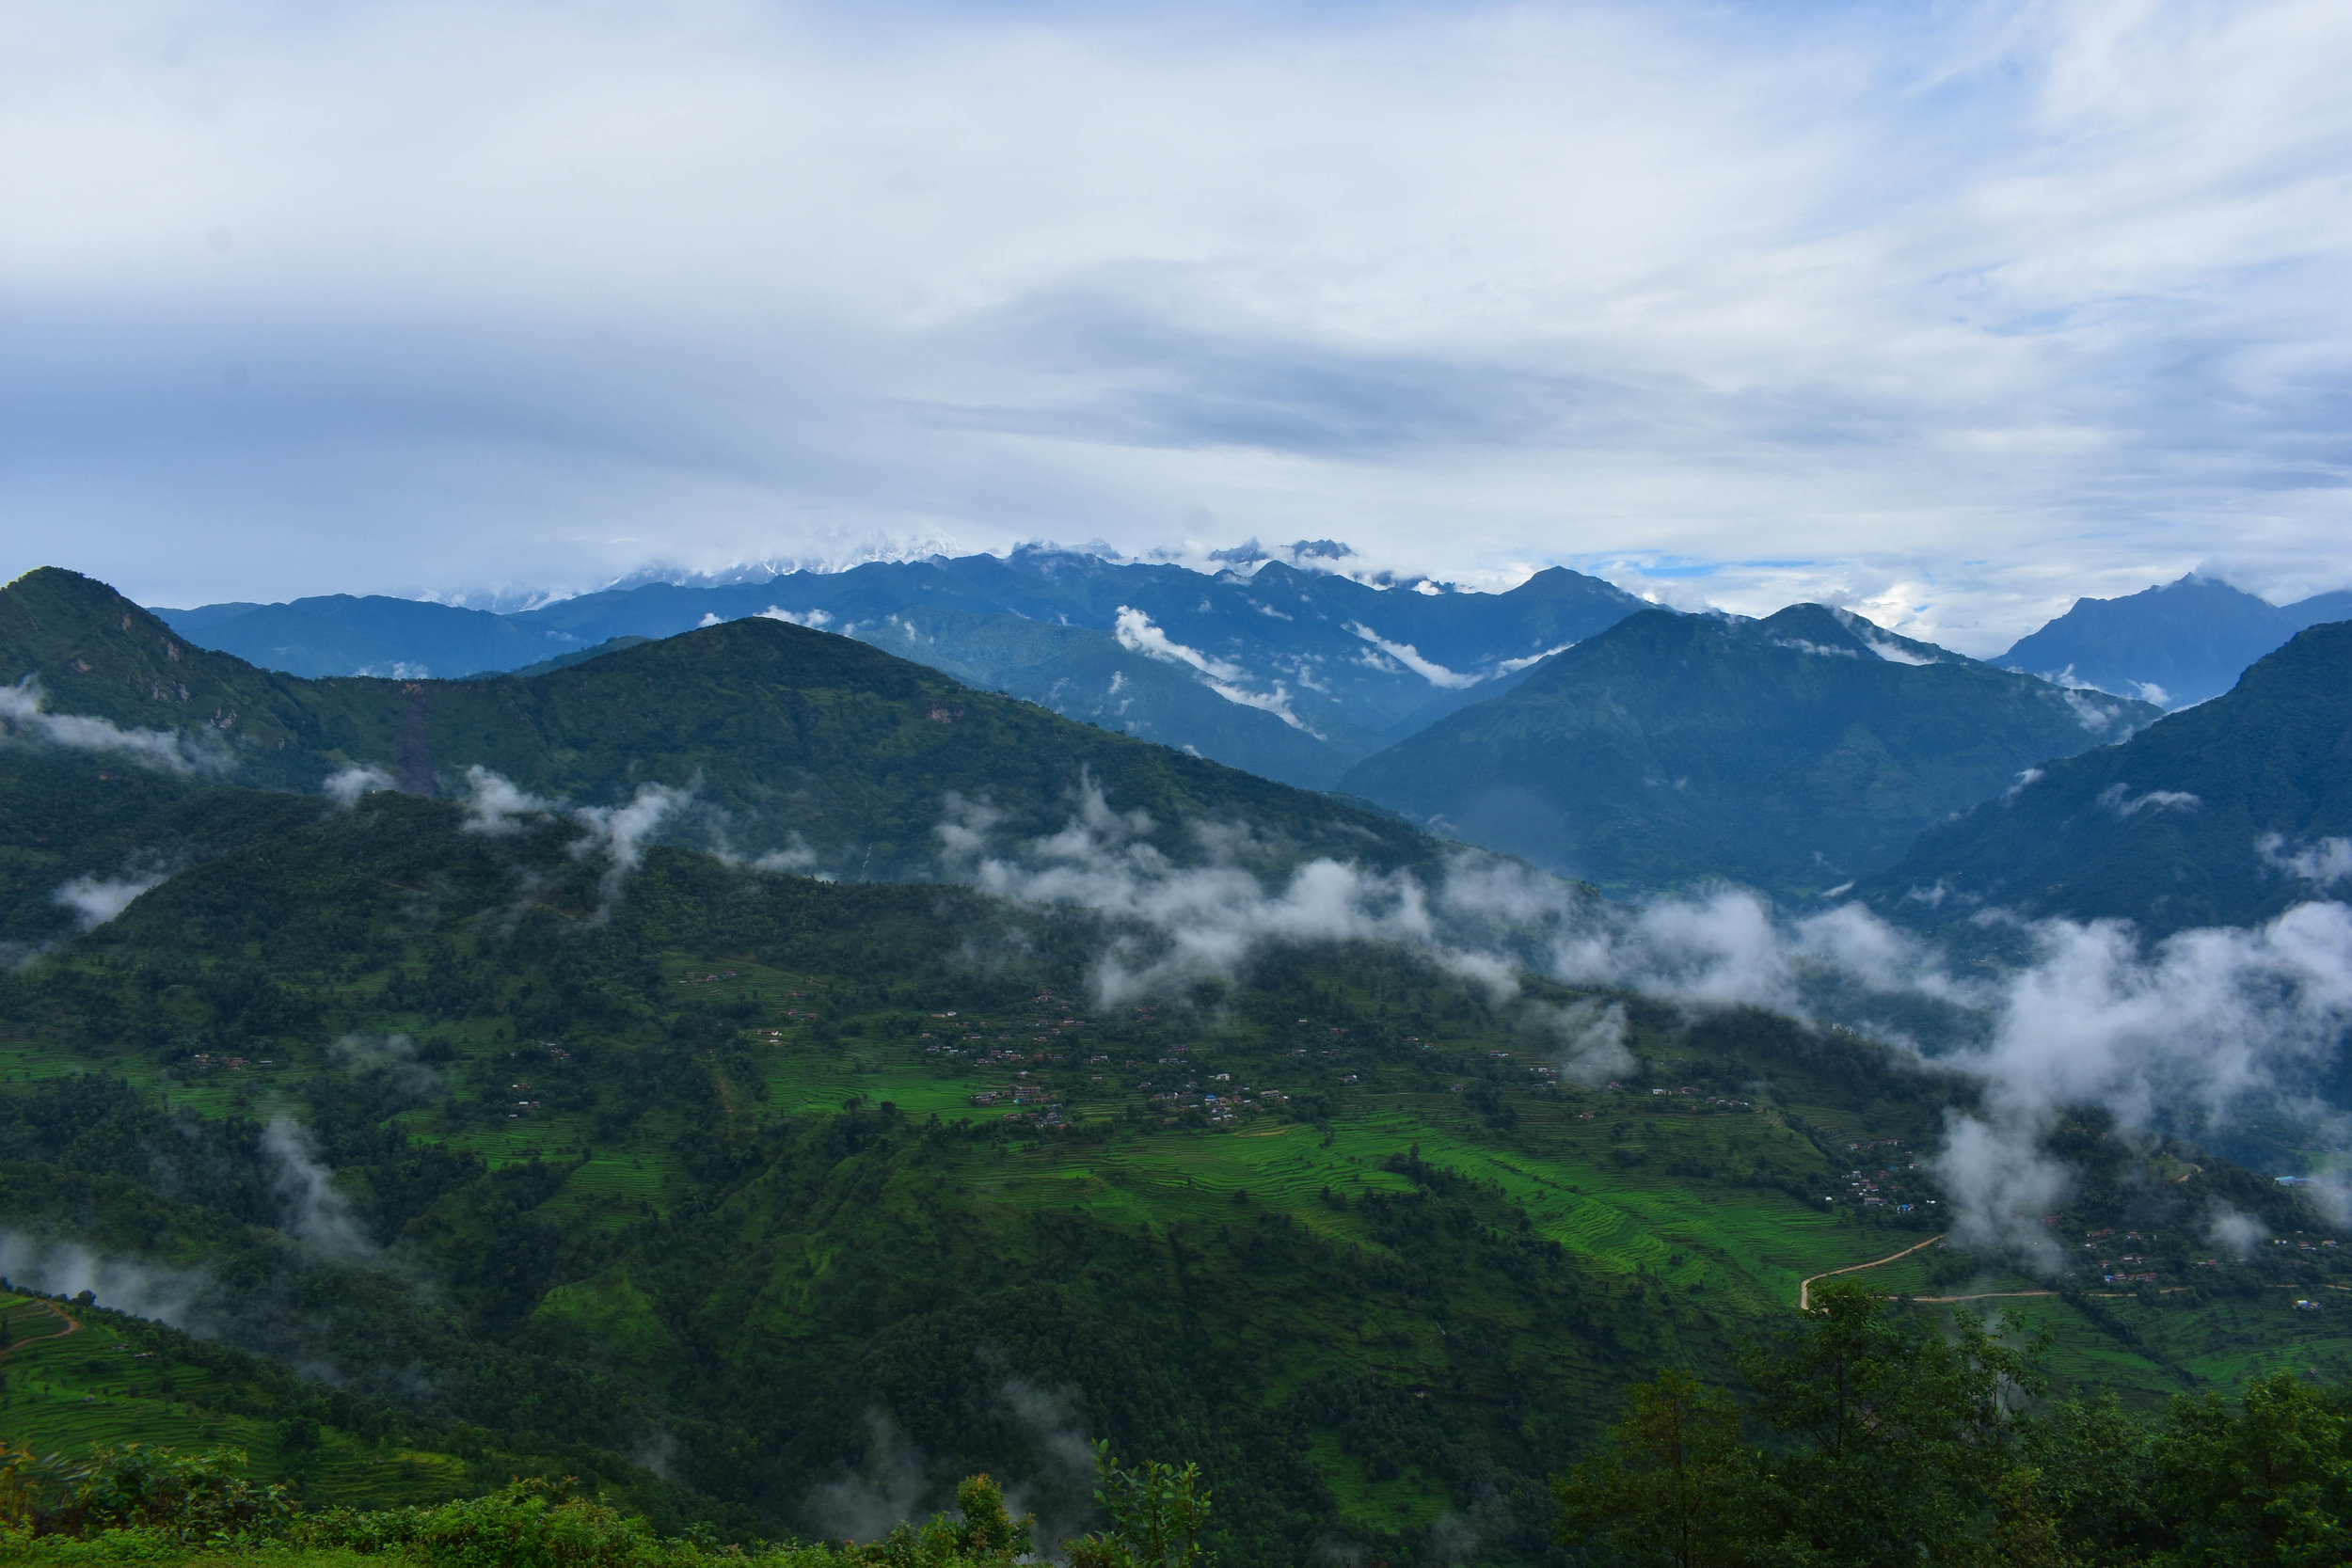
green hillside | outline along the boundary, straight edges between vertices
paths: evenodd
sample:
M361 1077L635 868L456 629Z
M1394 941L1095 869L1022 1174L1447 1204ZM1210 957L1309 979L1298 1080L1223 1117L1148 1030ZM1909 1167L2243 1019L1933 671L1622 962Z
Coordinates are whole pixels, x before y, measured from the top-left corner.
M645 785L692 792L693 810L675 814L671 829L751 854L807 847L817 863L843 876L926 875L938 856L935 832L951 795L991 806L1007 836L1058 830L1086 777L1154 820L1153 842L1181 861L1200 853L1180 823L1194 816L1249 821L1267 862L1329 850L1391 865L1426 855L1428 842L1388 817L1057 716L1024 700L984 692L850 640L755 617L632 647L540 674L455 681L299 680L186 645L162 623L92 579L45 567L0 590L0 682L36 678L53 714L94 716L152 738L106 741L124 761L169 746L171 759L195 777L312 792L336 769L378 767L413 793L459 792L469 767L486 767L537 794L595 805L621 805Z
M2352 622L2313 626L2257 663L2223 696L2162 720L2122 744L2047 765L2030 784L1924 833L1905 856L1874 882L1874 902L1907 918L1944 924L1997 904L2024 914L2127 918L2156 935L2207 924L2251 925L2341 884L2352 858L2330 864L2328 844L2352 834Z
M2005 789L2026 767L2119 738L2160 715L2149 705L2068 690L1891 635L1818 606L1796 606L1756 623L1646 610L1541 665L1514 690L1445 719L1352 768L1341 786L1436 829L1611 889L1660 888L1724 877L1787 893L1818 893L1888 866L1924 827Z
M1096 935L1077 917L1010 909L956 890L761 876L675 848L651 853L613 907L560 823L501 838L467 832L460 805L387 793L183 871L44 963L0 978L0 1226L19 1285L77 1255L103 1259L157 1311L416 1423L377 1446L358 1416L320 1440L338 1465L395 1455L403 1486L458 1485L466 1448L544 1456L575 1445L658 1461L681 1483L784 1529L838 1535L880 1507L933 1507L972 1468L1020 1480L1041 1513L1082 1516L1089 1480L1069 1461L1077 1435L1201 1464L1216 1490L1221 1560L1291 1563L1330 1540L1394 1557L1474 1516L1486 1558L1532 1562L1548 1552L1546 1476L1589 1449L1628 1381L1668 1364L1728 1374L1740 1339L1785 1322L1805 1278L1909 1251L1889 1283L1923 1296L2033 1288L1933 1249L1935 1190L1915 1161L1967 1087L1906 1067L1871 1043L1748 1012L1701 1016L1540 987L1509 1004L1388 950L1274 949L1238 985L1105 1009L1086 1001ZM2123 1226L2146 1230L2160 1285L2116 1289L2080 1273L2046 1300L2062 1377L2152 1400L2282 1364L2352 1370L2352 1337L2287 1305L2340 1277L2332 1248L2198 1270L2198 1217L2214 1199L2308 1230L2289 1194L2189 1151L2110 1147L2091 1126L2074 1133L2090 1180L2058 1230L2071 1249ZM194 1433L143 1377L54 1384L41 1440L119 1439L144 1421L173 1440L238 1439L276 1465L265 1433L203 1415ZM1590 1086L1560 1075L1550 1018L1578 1002L1624 1006L1632 1069Z

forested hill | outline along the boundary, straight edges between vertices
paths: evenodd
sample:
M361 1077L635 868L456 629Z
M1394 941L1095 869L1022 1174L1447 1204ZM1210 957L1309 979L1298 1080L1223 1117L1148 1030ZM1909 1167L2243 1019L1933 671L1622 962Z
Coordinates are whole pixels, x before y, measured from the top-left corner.
M2026 784L1927 832L1874 886L1873 899L1889 911L1933 924L1965 918L1993 904L2025 914L2125 918L2156 934L2201 925L2250 925L2352 879L2352 621L2312 626L2252 666L2228 693L2155 723L2125 743L2049 764Z
M1894 635L1820 606L1800 605L1756 622L1645 610L1538 666L1516 689L1443 720L1352 769L1343 787L1441 830L1610 888L1651 888L1725 877L1785 892L1818 893L1891 863L1923 827L2004 789L2025 767L2118 738L2160 715L2152 705L2097 693L2076 693Z
M412 793L455 792L477 765L537 794L592 805L621 805L647 785L691 794L671 816L746 854L792 848L804 867L875 878L923 874L934 862L943 804L951 795L984 805L1006 835L1052 832L1067 821L1088 779L1122 813L1144 811L1164 851L1182 859L1199 852L1184 825L1204 818L1249 826L1248 843L1270 862L1316 851L1391 865L1427 855L1430 842L1390 817L1057 716L1025 701L967 689L937 672L843 638L761 617L732 622L528 677L440 681L287 677L193 646L105 585L63 570L40 569L0 590L0 681L36 679L52 713L93 716L158 736L143 752L151 764L166 735L173 766L227 782L314 792L337 769L373 767Z

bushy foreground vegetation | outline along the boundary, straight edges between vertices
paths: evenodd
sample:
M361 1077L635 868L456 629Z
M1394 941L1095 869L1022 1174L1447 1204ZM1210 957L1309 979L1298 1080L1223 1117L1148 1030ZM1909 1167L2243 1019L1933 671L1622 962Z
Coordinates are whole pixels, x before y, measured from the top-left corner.
M1008 1568L1042 1551L1033 1515L1010 1513L1003 1489L985 1474L966 1478L956 1489L954 1509L919 1525L905 1522L870 1543L721 1542L707 1528L671 1538L564 1481L522 1480L486 1496L426 1507L301 1513L278 1486L256 1488L237 1478L237 1454L182 1455L139 1448L98 1450L78 1468L0 1445L0 1561L72 1563L171 1562L231 1556L298 1564L350 1556L450 1568L686 1568L712 1560L750 1568ZM1103 1529L1061 1543L1059 1552L1075 1568L1205 1568L1201 1539L1212 1501L1195 1467L1152 1463L1122 1469L1104 1445L1096 1452Z
M1963 1312L1947 1336L1899 1313L1863 1285L1830 1284L1790 1333L1741 1357L1747 1386L1740 1394L1677 1370L1633 1389L1605 1449L1555 1480L1557 1541L1590 1560L1670 1568L1774 1564L1876 1568L1941 1563L2031 1568L2324 1568L2352 1560L2352 1386L2315 1385L2282 1371L2251 1384L2234 1408L2212 1393L2179 1397L2153 1421L2130 1415L2111 1394L2045 1404L2034 1341L2010 1343Z
M2234 1406L2210 1395L2182 1397L2154 1420L2130 1415L2111 1397L2046 1402L2036 1341L2014 1342L1964 1313L1941 1334L1859 1284L1833 1283L1788 1332L1747 1349L1736 1392L1676 1370L1633 1389L1603 1449L1551 1481L1556 1559L1603 1568L1910 1568L1916 1563L2012 1568L2327 1568L2352 1555L2352 1391L2278 1374L2253 1383ZM349 1556L454 1568L690 1568L709 1561L788 1568L1002 1568L1043 1551L1032 1516L1011 1514L1002 1489L986 1475L965 1479L949 1512L865 1543L723 1542L707 1526L672 1537L566 1481L520 1481L485 1497L395 1509L300 1511L283 1489L243 1481L239 1455L103 1449L78 1468L0 1445L0 1560L57 1563L173 1562L226 1554L308 1564ZM1206 1568L1210 1498L1195 1465L1120 1467L1102 1444L1094 1500L1106 1528L1059 1544L1071 1568ZM1452 1542L1455 1560L1490 1558L1475 1535Z

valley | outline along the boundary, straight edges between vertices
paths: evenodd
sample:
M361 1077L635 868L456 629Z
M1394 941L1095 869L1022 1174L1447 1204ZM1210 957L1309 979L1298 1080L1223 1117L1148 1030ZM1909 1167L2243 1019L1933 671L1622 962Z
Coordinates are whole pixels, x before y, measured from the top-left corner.
M565 1475L671 1535L872 1539L985 1469L1059 1531L1091 1518L1089 1443L1198 1465L1216 1498L1213 1547L1233 1568L1345 1549L1397 1560L1473 1530L1482 1560L1547 1560L1557 1476L1599 1448L1630 1390L1667 1367L1726 1383L1823 1288L1862 1283L1936 1335L1965 1308L2047 1341L2055 1397L2112 1395L2139 1414L2282 1372L2333 1386L2352 1377L2352 1267L2308 1191L2243 1168L2177 1129L2125 1123L2094 1097L2058 1104L2037 1138L2071 1173L2018 1251L1943 1162L1959 1120L2002 1114L1986 1079L1803 1006L1561 976L1566 945L1751 906L1622 905L1442 842L1392 816L1089 727L812 629L754 617L528 675L476 681L295 680L187 646L87 579L42 574L0 606L18 672L41 677L0 750L14 963L0 978L0 1250L8 1441L57 1452L126 1443L242 1449L244 1473L313 1510L426 1505ZM1784 650L1787 680L1921 673L2081 732L2079 709L2009 673ZM1558 946L1523 965L1464 934L1517 922ZM2131 753L2193 714L2093 754Z

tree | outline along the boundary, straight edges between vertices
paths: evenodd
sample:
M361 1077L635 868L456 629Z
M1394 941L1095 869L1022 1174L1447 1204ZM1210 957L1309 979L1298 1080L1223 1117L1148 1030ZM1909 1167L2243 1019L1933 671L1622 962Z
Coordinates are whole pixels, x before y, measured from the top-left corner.
M1610 1429L1611 1449L1553 1481L1552 1489L1561 1510L1553 1528L1562 1546L1576 1546L1600 1538L1627 1561L1647 1568L1708 1568L1742 1561L1756 1458L1740 1442L1740 1420L1727 1397L1684 1371L1668 1370L1653 1383L1629 1389L1626 1414Z
M1010 1516L1000 1486L984 1474L969 1477L958 1485L956 1496L958 1516L938 1515L918 1528L903 1522L881 1540L860 1549L857 1556L882 1568L945 1568L947 1563L1009 1565L1031 1551L1033 1516Z
M2215 1396L2183 1396L2175 1400L2154 1442L2153 1496L2173 1539L2164 1560L2180 1568L2310 1568L2352 1560L2352 1398L2343 1390L2321 1389L2282 1371L2250 1385L2236 1414Z
M1210 1568L1211 1560L1200 1539L1210 1513L1210 1494L1200 1486L1198 1465L1189 1462L1180 1470L1164 1463L1149 1462L1130 1471L1119 1468L1106 1441L1096 1445L1099 1485L1094 1497L1109 1517L1110 1528L1064 1543L1071 1568Z
M1844 1568L1963 1560L1980 1547L1996 1487L2021 1502L2033 1489L2005 1477L2018 1465L2012 1397L2041 1389L2027 1353L1998 1343L1971 1315L1959 1314L1949 1340L1888 1311L1887 1297L1858 1283L1835 1280L1819 1291L1794 1329L1775 1345L1754 1350L1742 1360L1762 1423L1795 1446L1769 1465L1762 1502L1781 1529Z

